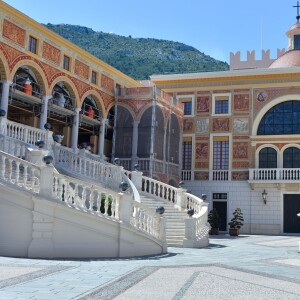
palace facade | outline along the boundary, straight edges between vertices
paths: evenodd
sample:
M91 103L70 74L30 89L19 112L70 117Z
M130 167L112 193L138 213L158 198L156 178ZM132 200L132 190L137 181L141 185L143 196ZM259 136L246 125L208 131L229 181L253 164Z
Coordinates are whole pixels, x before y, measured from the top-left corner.
M91 157L95 156L104 161L117 161L128 170L138 168L147 176L177 187L180 180L184 181L184 188L196 195L206 194L210 208L216 208L221 216L220 230L226 232L231 215L235 208L241 208L245 218L244 233L259 234L300 233L300 219L296 215L300 209L300 23L293 25L287 33L288 41L288 51L278 51L278 59L270 59L269 51L263 52L261 60L256 60L254 52L248 53L247 61L240 61L239 54L231 55L231 71L220 72L164 75L152 75L149 82L138 82L108 65L1 1L0 6L1 33L0 38L1 120L2 132L14 138L29 127L51 130L55 141L77 153L80 148L89 149ZM153 183L148 189L155 189L157 184Z

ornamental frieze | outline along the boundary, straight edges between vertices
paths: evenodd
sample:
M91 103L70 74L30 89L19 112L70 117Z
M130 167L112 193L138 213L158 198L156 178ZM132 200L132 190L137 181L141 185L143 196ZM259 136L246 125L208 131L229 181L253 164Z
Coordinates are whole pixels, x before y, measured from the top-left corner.
M209 168L209 164L208 160L207 162L196 161L198 162L195 162L195 168L198 169L207 169Z
M233 158L236 159L248 159L248 146L249 148L248 142L233 142Z
M207 172L194 172L194 179L197 180L201 180L205 181L209 180L209 173Z
M236 161L232 162L232 168L235 169L244 169L249 168L250 164L247 160L247 162L239 162Z
M195 158L196 159L208 159L208 154L209 144L207 143L196 143Z
M196 108L197 114L202 113L209 113L210 107L210 96L199 96L201 97L197 97L197 101Z
M25 41L26 31L22 28L9 21L5 19L4 18L3 27L3 37L4 37L19 45L23 47L25 46Z
M75 60L75 66L74 73L79 76L85 79L88 79L89 77L89 66L76 59Z
M57 65L61 64L60 63L61 53L60 49L57 48L46 42L43 42L43 50L42 54L43 58L52 62Z
M101 76L101 87L112 93L114 93L114 80L107 76L103 74Z
M243 172L232 172L232 180L237 181L241 181L250 179L249 178L249 172L247 171Z
M230 130L230 119L228 118L214 118L213 121L212 127L212 131L217 132L229 132Z
M12 47L9 46L1 42L0 43L0 47L4 55L7 60L10 70L11 71L16 63L21 59L19 58L27 58L31 59L31 57L27 55L25 55L21 52Z
M233 122L233 132L236 134L245 134L249 132L249 122L248 118L235 118Z
M249 103L250 98L248 94L240 94L238 95L234 95L234 111L237 112L245 112L249 111Z
M193 132L194 130L194 120L191 118L185 118L183 121L183 130L185 133L189 132Z

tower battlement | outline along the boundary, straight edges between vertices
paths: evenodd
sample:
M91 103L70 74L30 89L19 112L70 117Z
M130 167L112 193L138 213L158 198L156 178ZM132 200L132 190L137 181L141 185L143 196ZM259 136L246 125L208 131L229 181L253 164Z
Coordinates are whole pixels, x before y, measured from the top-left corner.
M243 61L241 59L241 52L239 51L235 53L231 52L230 55L230 70L251 69L264 68L268 68L271 64L274 61L279 57L283 55L286 51L284 48L282 49L277 49L277 57L273 59L271 59L270 54L270 50L262 50L261 55L261 59L256 59L256 52L255 50L251 51L247 51L247 60Z

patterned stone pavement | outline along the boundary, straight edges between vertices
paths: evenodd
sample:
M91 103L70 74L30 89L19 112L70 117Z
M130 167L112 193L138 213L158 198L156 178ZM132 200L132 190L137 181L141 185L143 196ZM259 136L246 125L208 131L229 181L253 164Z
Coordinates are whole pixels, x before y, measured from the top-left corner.
M0 299L35 299L39 300L48 299L120 299L170 299L174 300L185 299L255 299L300 299L300 259L299 246L300 236L248 236L244 235L232 238L227 235L219 235L210 239L210 247L202 249L169 248L169 252L165 255L149 257L138 257L127 259L67 260L47 260L0 257Z

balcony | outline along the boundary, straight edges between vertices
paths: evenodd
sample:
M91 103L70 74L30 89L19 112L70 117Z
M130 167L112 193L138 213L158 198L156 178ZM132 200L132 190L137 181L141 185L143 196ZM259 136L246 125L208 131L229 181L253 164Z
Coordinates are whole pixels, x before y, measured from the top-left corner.
M284 168L278 168L274 169L249 169L249 183L299 183L300 177L300 169L298 168L290 168L292 169Z

